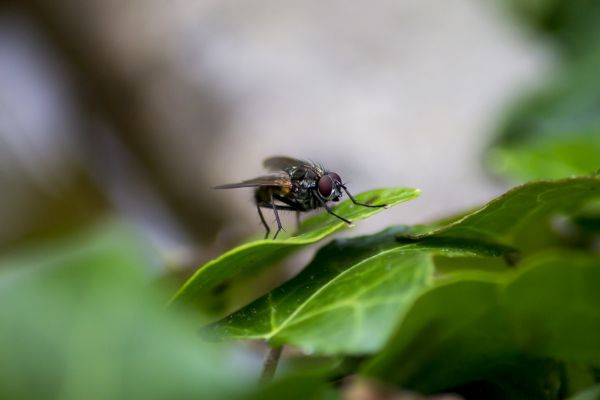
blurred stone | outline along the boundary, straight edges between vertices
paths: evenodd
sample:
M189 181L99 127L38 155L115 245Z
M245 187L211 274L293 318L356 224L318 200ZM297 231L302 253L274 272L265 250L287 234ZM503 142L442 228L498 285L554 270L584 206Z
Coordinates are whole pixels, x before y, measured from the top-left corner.
M63 0L28 0L18 3L35 10L68 40L74 65L87 71L78 78L89 86L88 97L98 96L97 108L109 118L114 132L138 160L147 179L182 226L199 240L210 242L224 222L254 231L257 220L249 192L234 196L209 190L212 185L260 175L262 159L275 153L314 159L339 172L356 193L379 186L405 186L421 188L422 197L361 224L354 234L398 223L421 223L483 202L504 191L504 186L489 180L479 161L502 106L524 85L534 83L551 64L550 54L538 43L530 42L487 4L462 0L443 6L432 0L382 1L376 5L336 0L326 2L258 0L250 3L231 0L177 1ZM243 234L240 228L228 229Z

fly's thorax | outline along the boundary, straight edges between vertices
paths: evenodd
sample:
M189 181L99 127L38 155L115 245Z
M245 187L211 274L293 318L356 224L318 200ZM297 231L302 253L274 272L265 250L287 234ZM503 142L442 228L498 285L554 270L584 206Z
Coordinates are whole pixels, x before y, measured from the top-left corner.
M304 182L304 184L309 185L314 185L321 175L315 169L311 168L295 168L292 170L288 171L291 181L299 183Z
M306 211L314 209L318 207L317 202L315 198L315 190L316 184L313 179L306 179L296 179L292 180L292 191L288 195L301 209Z

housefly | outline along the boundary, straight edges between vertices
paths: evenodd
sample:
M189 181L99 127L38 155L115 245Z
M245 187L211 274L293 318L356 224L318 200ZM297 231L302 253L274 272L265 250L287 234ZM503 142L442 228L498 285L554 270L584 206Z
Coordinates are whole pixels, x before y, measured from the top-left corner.
M262 208L273 209L278 229L273 237L274 240L282 229L281 223L278 211L294 211L298 213L323 208L330 214L352 226L351 221L333 212L327 203L339 201L344 191L353 203L360 206L377 208L388 206L384 204L378 205L365 204L357 201L348 190L341 178L337 173L325 170L321 165L315 163L287 157L272 157L265 160L262 165L272 173L272 174L251 179L236 183L217 186L213 189L228 189L248 187L255 188L255 202L260 219L266 230L265 239L269 237L270 229L263 215Z

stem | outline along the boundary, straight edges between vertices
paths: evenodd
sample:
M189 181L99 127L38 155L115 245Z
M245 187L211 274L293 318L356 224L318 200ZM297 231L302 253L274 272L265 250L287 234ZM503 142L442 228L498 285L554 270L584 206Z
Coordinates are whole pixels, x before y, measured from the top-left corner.
M283 346L274 346L269 348L269 350L265 357L263 368L260 380L262 382L266 382L270 381L273 377L275 373L283 348Z

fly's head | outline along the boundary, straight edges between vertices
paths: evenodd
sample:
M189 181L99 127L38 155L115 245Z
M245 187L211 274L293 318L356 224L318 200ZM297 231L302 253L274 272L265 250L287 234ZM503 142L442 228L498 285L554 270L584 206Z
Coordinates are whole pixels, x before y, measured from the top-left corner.
M334 172L327 172L318 179L317 184L315 189L317 195L321 200L325 202L332 201L336 202L339 201L343 194L342 189L345 189L340 176Z

